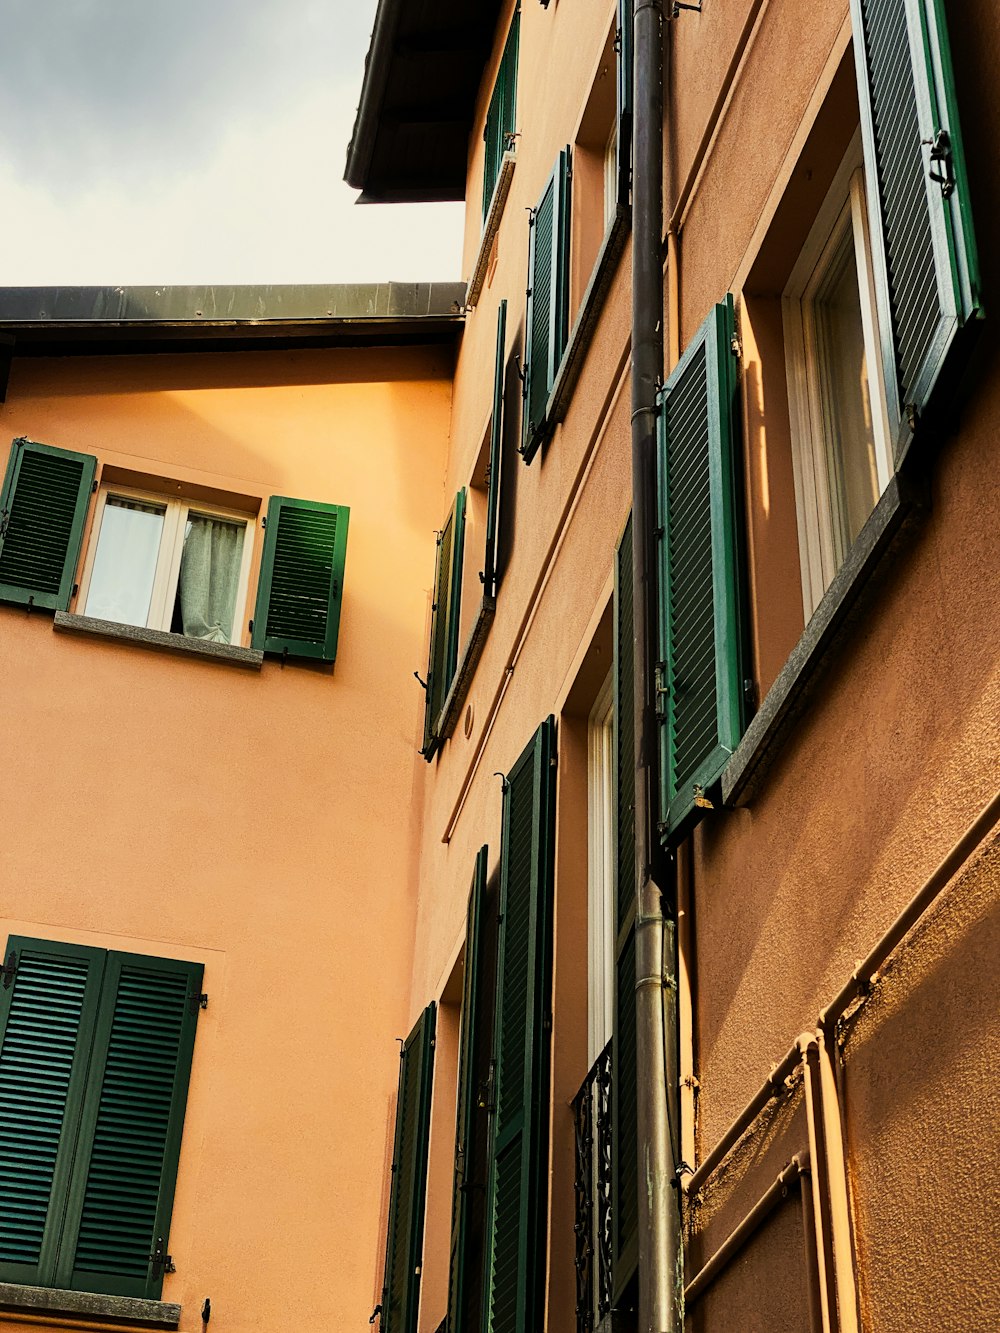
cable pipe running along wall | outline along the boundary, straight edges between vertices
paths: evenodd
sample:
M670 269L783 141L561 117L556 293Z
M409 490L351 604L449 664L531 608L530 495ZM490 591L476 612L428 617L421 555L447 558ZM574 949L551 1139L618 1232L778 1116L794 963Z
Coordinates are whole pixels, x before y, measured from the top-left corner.
M679 1209L671 1126L677 1124L678 1054L676 1000L676 927L673 894L663 910L667 885L655 882L654 863L658 847L656 824L656 763L657 743L652 666L655 659L655 467L657 394L663 378L663 271L660 252L663 221L663 0L636 0L633 7L632 284L632 442L635 796L636 980L637 1125L639 1333L677 1333L682 1327L683 1263Z

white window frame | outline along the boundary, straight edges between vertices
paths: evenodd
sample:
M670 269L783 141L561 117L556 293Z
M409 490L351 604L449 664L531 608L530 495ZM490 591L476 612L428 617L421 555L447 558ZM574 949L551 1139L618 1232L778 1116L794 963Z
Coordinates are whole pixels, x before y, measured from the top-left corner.
M614 123L611 129L610 136L605 147L604 162L604 220L605 232L610 227L616 215L618 202L618 124Z
M164 519L145 628L169 632L172 620L188 516L215 518L246 525L233 618L232 645L244 645L246 603L255 543L257 516L251 513L223 508L182 496L173 496L109 482L100 485L92 532L89 541L76 607L79 612L85 612L107 502L110 497L136 501L163 509Z
M614 693L610 673L598 694L588 721L588 1066L592 1066L612 1035L615 966L614 823Z
M845 155L786 285L782 302L795 498L805 620L811 617L845 557L834 507L840 503L830 490L829 449L823 403L813 299L849 226L852 232L860 289L860 300L879 493L884 491L894 470L867 211L860 129Z

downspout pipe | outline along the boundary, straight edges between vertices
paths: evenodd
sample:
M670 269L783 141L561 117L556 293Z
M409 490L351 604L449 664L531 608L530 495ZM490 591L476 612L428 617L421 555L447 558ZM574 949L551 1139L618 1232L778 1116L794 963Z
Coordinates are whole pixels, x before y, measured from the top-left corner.
M663 222L663 0L636 0L633 9L632 294L632 441L636 919L636 987L639 1333L676 1333L681 1327L683 1280L679 1205L671 1127L677 1124L676 935L672 896L664 903L664 888L654 878L657 842L656 758L657 748L653 665L656 658L655 499L656 397L663 378L663 272L661 249Z

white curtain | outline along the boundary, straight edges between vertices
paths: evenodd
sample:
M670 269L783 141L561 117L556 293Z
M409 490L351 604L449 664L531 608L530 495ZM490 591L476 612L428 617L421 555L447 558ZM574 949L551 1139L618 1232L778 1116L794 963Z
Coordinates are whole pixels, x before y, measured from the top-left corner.
M184 635L220 643L231 643L233 620L245 531L244 525L191 514L189 519L180 568L178 590Z

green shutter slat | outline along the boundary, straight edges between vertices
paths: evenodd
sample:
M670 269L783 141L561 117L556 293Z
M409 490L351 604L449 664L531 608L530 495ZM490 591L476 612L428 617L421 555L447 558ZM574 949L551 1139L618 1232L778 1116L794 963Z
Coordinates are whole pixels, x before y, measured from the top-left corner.
M619 1301L636 1270L638 1198L636 1123L635 968L635 814L633 581L632 520L630 516L616 553L615 576L614 705L615 770L614 775L615 919L616 947L612 1061L612 1244L614 1300Z
M380 1325L381 1333L416 1333L418 1316L430 1119L436 1008L432 1003L423 1013L402 1048L398 1090L384 1284Z
M484 1118L478 1095L483 1049L488 1044L492 1007L489 1003L491 972L486 955L490 934L487 913L488 848L484 846L477 855L467 914L457 1098L455 1159L447 1327L450 1333L473 1333L477 1326L482 1297L482 1250L483 1194L485 1158L482 1130Z
M100 950L13 937L7 941L4 960L13 952L17 968L12 986L0 989L0 1280L51 1286L64 1200L88 1068L91 1038L106 955Z
M466 493L464 489L457 493L452 509L437 542L434 593L432 608L422 753L430 760L438 744L437 724L457 666L464 552Z
M153 1274L151 1259L158 1237L167 1242L197 1018L190 996L201 994L201 965L113 952L109 954L94 1042L94 1051L72 1179L58 1274L61 1286L155 1299L160 1295L163 1273Z
M501 162L509 140L516 130L516 101L520 8L514 14L501 59L487 114L484 132L485 148L483 190L483 217L485 221L499 174Z
M617 157L618 201L619 207L627 207L630 199L632 144L633 14L633 0L618 0L617 39Z
M979 269L943 0L851 0L872 237L878 278L883 358L892 419L899 424L895 449L898 462L909 443L915 418L929 405L959 330L980 312ZM947 193L930 177L943 169L931 160L931 143L942 130L948 138L953 189Z
M501 919L497 979L497 1009L494 1032L494 1073L495 1101L490 1130L490 1161L487 1212L487 1269L483 1321L488 1333L531 1333L542 1326L545 1276L545 1220L547 1213L547 1140L549 1087L555 767L555 722L550 717L537 732L510 772L505 783L501 856Z
M497 587L499 514L504 428L504 397L506 373L506 328L507 300L502 299L498 309L496 351L491 425L487 504L486 539L483 576L484 596L495 597Z
M0 498L0 600L65 611L69 606L96 466L96 458L20 439L13 442Z
M570 212L570 149L561 152L541 198L530 219L529 278L526 323L525 409L523 415L521 452L525 462L530 463L544 439L547 428L545 410L565 348L568 330Z
M698 813L699 790L714 785L743 732L742 641L745 617L741 603L739 470L734 415L735 373L732 301L728 300L714 309L661 391L658 442L658 501L660 513L659 669L661 676L661 822L667 841L678 841Z
M330 662L335 660L338 642L349 517L349 507L275 496L269 500L252 642L263 651Z

